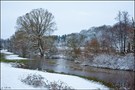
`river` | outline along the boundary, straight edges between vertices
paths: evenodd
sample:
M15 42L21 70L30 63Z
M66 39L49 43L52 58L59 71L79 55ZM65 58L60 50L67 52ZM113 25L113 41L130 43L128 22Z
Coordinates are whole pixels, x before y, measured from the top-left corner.
M44 60L43 64L42 69L48 70L52 70L56 72L62 72L70 74L78 75L83 76L95 78L99 80L101 80L108 83L111 83L118 88L122 90L125 89L134 90L135 88L135 81L134 83L135 77L135 72L131 71L127 71L117 70L107 69L99 68L88 66L83 66L72 61L67 60L63 59L47 59L45 60ZM36 69L35 60L31 60L30 64L28 65L32 65L32 68L35 69Z

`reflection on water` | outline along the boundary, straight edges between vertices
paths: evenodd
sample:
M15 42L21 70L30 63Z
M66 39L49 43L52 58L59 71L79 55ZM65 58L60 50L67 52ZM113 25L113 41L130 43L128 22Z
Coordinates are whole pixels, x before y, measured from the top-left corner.
M135 77L135 72L131 71L123 71L117 70L105 69L97 68L89 66L82 66L78 64L77 64L72 61L61 59L47 59L45 60L44 60L43 64L42 69L54 70L56 72L61 72L73 74L78 75L84 76L98 78L96 79L102 80L106 82L110 82L114 84L116 86L123 89L124 88L129 88L130 90L134 90L135 86L133 85L135 85L134 81ZM32 64L29 65L34 69L36 69L35 60L31 61Z

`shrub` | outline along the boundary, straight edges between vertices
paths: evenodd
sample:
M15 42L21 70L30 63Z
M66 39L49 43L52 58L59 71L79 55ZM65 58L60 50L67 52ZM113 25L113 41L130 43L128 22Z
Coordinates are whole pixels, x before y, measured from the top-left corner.
M61 81L56 81L58 82L55 81L53 82L51 82L47 84L47 88L51 90L71 90L73 88L70 87L65 83Z
M70 90L73 88L70 87L65 83L61 81L58 81L50 82L46 79L40 75L38 74L27 74L29 75L25 78L21 79L22 82L29 85L36 87L44 87L50 90Z
M44 78L40 75L33 74L29 74L25 79L22 79L20 80L26 84L31 85L35 87L40 87L44 86L45 82L44 83Z

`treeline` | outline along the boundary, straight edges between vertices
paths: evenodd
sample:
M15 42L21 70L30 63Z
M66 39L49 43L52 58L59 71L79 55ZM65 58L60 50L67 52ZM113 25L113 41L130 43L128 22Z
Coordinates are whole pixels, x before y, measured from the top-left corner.
M67 39L67 46L70 47L70 50L67 50L66 54L70 57L74 59L80 59L85 58L85 59L89 58L94 55L96 55L102 53L113 54L117 54L124 55L128 53L133 53L135 50L135 24L133 18L131 19L130 20L128 12L124 11L120 11L116 17L117 23L112 26L108 26L104 25L99 27L93 27L88 30L84 30L83 32L71 34L66 37ZM68 55L67 53L68 51Z
M74 33L66 35L58 36L50 35L56 28L54 20L54 16L49 12L48 11L41 8L39 9L35 9L28 13L22 16L17 19L17 24L16 28L17 30L13 36L9 39L5 41L2 41L6 44L0 46L6 47L8 50L20 55L21 56L26 57L30 57L34 55L39 55L42 57L44 56L49 57L54 54L56 54L58 50L57 46L63 47L63 46L67 48L63 48L64 50L63 54L65 53L67 57L69 57L72 59L84 58L88 58L93 55L95 55L101 53L121 53L119 54L133 53L135 49L135 37L134 39L135 32L135 28L134 30L135 25L134 20L130 18L128 12L124 11L119 11L117 17L116 16L117 23L112 26L108 26L104 25L99 27L94 27L84 31L82 34L82 32L78 33Z

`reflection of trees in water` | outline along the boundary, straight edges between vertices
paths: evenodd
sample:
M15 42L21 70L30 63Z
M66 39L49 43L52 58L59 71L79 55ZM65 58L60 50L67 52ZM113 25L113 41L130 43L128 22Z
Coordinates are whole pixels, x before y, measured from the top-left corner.
M135 78L135 72L131 73L128 73L127 80L127 82L128 86L133 87L134 90L135 88L135 80L134 82Z
M135 81L135 76L134 78L135 73L134 72L126 71L125 72L123 71L121 75L120 74L118 78L122 78L120 79L118 79L115 85L118 89L125 89L134 90L135 88L134 84L135 85L134 79ZM118 75L117 74L117 76L118 76Z

